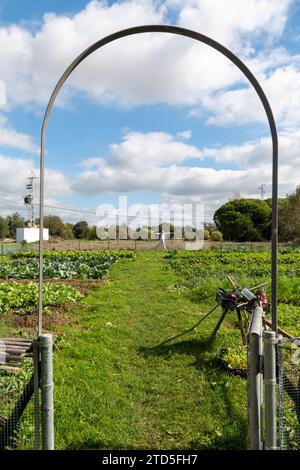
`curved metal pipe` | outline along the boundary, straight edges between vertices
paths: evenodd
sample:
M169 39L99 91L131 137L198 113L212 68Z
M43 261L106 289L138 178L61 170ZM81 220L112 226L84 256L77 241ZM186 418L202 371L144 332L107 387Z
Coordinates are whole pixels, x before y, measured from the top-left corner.
M144 33L152 33L156 32L176 34L194 39L211 47L221 53L239 68L249 81L257 93L266 113L270 129L272 140L272 156L273 160L272 179L272 329L277 332L277 256L278 232L278 140L275 122L271 108L266 96L262 88L257 80L245 64L227 48L209 37L195 31L171 25L146 25L134 27L119 31L103 38L93 44L83 51L69 66L62 75L54 89L47 106L43 121L41 132L40 167L40 234L39 257L39 298L38 321L38 335L42 334L42 322L43 300L42 288L43 286L43 250L44 246L43 239L44 197L44 155L45 135L48 119L58 94L67 79L77 66L91 54L100 48L118 39L128 36Z

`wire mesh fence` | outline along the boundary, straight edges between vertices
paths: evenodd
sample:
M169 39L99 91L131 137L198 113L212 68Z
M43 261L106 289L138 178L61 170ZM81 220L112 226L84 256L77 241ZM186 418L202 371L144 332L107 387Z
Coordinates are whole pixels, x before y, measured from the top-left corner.
M32 357L28 357L23 360L19 369L13 372L9 372L4 370L0 370L0 450L27 449L34 449L35 444L34 423L35 419L33 401L34 382L33 373L33 362Z
M300 450L300 337L292 341L288 340L283 340L279 342L278 349L278 365L279 405L278 409L279 419L279 433L280 449L285 450Z

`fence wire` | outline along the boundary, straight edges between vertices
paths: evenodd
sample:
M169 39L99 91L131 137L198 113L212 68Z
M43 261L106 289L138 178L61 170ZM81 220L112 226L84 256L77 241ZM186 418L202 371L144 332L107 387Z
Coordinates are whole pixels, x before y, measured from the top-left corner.
M0 369L0 450L27 449L34 449L35 444L34 435L34 417L33 392L34 388L33 371L33 361L31 356L24 360L20 369L16 372L7 372Z
M278 372L279 394L279 434L280 448L283 450L300 450L300 337L292 341L288 340L283 340L279 343L278 350Z

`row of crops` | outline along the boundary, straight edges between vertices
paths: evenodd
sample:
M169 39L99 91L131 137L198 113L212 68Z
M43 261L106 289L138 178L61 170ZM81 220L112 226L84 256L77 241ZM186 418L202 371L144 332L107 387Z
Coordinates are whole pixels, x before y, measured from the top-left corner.
M48 279L102 279L107 276L109 268L116 262L123 258L132 258L135 252L118 250L112 251L91 251L63 251L59 252L51 251L44 252L44 277ZM0 279L37 279L39 275L39 263L36 252L17 252L8 257L4 256L0 258Z
M0 315L12 309L19 314L25 314L38 305L38 286L36 283L20 284L15 282L13 283L4 283L0 284ZM71 302L76 302L82 299L83 295L76 289L70 286L67 286L63 284L54 284L46 283L43 287L43 304L45 307L50 306L55 306Z
M79 280L91 280L104 279L107 277L109 269L113 264L124 258L134 258L134 252L128 251L114 250L116 251L63 251L59 252L47 251L44 254L44 276L47 281L43 287L43 304L45 307L50 306L57 306L72 302L76 302L82 299L83 295L77 288L61 283L50 282L50 280ZM25 282L22 280L34 280L38 278L39 274L39 263L36 252L17 252L9 256L4 256L0 257L0 279L4 280L0 283L0 315L11 310L20 314L26 314L32 311L38 305L38 286L36 282ZM7 280L13 280L13 282L7 282Z

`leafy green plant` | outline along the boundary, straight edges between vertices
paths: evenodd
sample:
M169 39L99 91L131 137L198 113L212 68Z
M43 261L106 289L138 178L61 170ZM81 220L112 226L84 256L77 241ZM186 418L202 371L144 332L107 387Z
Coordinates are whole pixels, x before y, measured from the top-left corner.
M247 349L243 346L232 348L231 347L221 350L221 358L223 362L229 370L235 371L241 373L246 373L247 369Z
M38 285L34 283L23 284L15 283L2 283L0 286L0 313L4 313L12 309L18 310L21 314L37 306L38 304ZM61 284L54 284L46 283L43 287L43 302L44 306L60 305L69 302L76 302L82 299L83 295L77 290L71 287Z
M86 251L46 251L44 255L44 277L50 279L71 279L75 278L82 279L101 279L107 277L109 268L116 262L123 258L133 258L135 255L133 251L126 250L102 251L96 251L88 250ZM10 257L2 257L0 260L0 278L5 279L37 279L39 275L39 264L36 252L17 252Z

